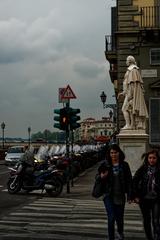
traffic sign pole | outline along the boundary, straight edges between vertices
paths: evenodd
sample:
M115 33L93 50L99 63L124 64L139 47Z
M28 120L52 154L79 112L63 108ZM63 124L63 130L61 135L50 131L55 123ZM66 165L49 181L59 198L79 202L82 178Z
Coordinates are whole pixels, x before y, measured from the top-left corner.
M72 158L73 156L73 129L76 129L78 124L78 123L75 122L80 119L79 116L76 116L77 113L80 113L78 112L75 113L75 117L73 120L76 126L72 126L73 124L69 122L69 124L62 129L60 130L65 130L66 134L66 157L68 161L67 174L67 193L70 193L70 186L71 168L71 164L72 164L70 156L70 142L69 144L70 130L72 133L72 153ZM71 118L70 113L71 110L74 110L70 108L70 99L75 99L76 97L73 91L69 85L68 84L66 88L59 88L59 102L64 104L65 102L66 106L65 109L67 114L66 114L68 118ZM59 128L59 126L56 125L54 126ZM72 180L72 187L73 185L73 178ZM80 110L78 109L73 109L76 110ZM57 121L57 118L54 119ZM58 120L59 122L59 117Z
M71 171L70 161L70 157L69 146L69 142L70 130L69 125L66 130L66 157L68 161L67 174L67 193L70 193L70 171L71 173L70 169ZM66 103L66 109L68 112L70 102L68 100L68 103Z
M74 158L73 151L74 137L74 133L72 128L71 131L71 166L73 163L73 156ZM73 181L73 174L72 172L71 184L72 188L74 186Z

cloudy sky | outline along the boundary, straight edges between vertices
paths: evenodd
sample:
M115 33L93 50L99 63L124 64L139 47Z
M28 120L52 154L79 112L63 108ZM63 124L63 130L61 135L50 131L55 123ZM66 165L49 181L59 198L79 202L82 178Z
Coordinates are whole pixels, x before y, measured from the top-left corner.
M81 119L92 117L99 119L107 114L100 101L100 93L104 90L107 95L108 103L114 102L113 96L113 88L109 77L108 70L109 66L106 61L104 53L105 47L104 36L110 33L110 16L111 6L115 5L115 0L0 0L0 100L0 123L4 121L6 125L5 135L13 137L28 137L27 129L30 125L33 133L41 130L48 129L52 131L57 131L53 127L53 108L62 108L62 104L58 103L58 89L69 84L76 95L77 99L71 101L71 107L81 108Z

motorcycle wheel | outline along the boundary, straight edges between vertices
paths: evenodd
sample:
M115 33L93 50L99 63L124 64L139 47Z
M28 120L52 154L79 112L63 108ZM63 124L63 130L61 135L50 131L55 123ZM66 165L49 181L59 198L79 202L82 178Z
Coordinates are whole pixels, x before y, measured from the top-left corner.
M59 179L57 178L53 180L50 182L47 183L51 185L55 188L53 189L46 189L47 194L52 197L56 197L60 195L63 189L63 182Z
M13 177L9 179L7 183L7 188L9 193L11 194L15 194L21 190L21 185L19 179L20 178L18 178Z

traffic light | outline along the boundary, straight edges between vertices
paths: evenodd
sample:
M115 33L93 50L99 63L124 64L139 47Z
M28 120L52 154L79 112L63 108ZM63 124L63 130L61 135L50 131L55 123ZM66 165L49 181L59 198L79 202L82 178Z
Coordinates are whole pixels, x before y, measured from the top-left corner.
M70 129L72 130L80 127L80 124L76 122L80 120L80 116L77 116L78 113L80 113L80 109L76 109L70 108L68 110L69 117Z
M58 114L58 116L56 116L55 115L54 120L58 122L56 123L54 123L54 127L57 128L59 128L61 130L67 130L70 125L70 127L71 131L72 130L80 127L80 124L76 122L80 120L80 116L76 115L79 113L80 113L80 109L75 109L68 107L70 108L64 107L66 108L58 109L54 109L54 113Z
M57 128L59 128L61 130L66 130L68 126L69 122L68 113L66 108L61 108L63 109L54 109L54 113L58 114L58 116L54 116L54 120L58 122L59 123L54 123L54 127Z
M59 123L54 123L54 127L57 128L61 129L60 122L60 115L61 109L54 109L54 113L58 114L58 116L54 116L54 121L57 121Z

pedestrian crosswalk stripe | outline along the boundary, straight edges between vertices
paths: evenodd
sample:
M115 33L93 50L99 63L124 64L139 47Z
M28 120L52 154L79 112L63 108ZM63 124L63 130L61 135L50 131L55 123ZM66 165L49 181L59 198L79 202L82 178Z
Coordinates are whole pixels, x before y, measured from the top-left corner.
M11 239L18 239L18 236L23 236L23 239L29 237L32 232L32 239L39 238L39 240L44 239L69 240L74 239L79 240L83 239L88 240L92 239L101 240L106 238L107 230L107 219L104 207L102 201L92 200L73 199L69 199L61 197L57 198L42 197L31 202L3 217L0 221L0 239L7 231L7 236L11 236ZM131 206L127 204L125 212L124 228L127 239L144 240L143 225L142 227L141 215L139 209L137 205L133 205Z

